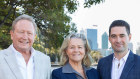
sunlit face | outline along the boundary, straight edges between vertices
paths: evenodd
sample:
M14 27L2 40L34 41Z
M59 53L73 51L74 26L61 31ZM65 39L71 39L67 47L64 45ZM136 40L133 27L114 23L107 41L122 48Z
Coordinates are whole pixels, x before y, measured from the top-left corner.
M114 52L119 53L121 53L127 50L128 50L128 44L131 38L131 34L128 35L126 31L126 28L124 27L113 27L112 29L111 27L110 37L109 35L109 40L111 44L113 49L114 49Z
M31 22L27 20L19 20L16 24L15 26L15 30L14 31L10 31L12 42L13 40L13 45L16 50L19 51L29 51L34 42L35 37L36 33L35 35L35 30L33 25L32 22Z
M85 53L85 49L83 40L79 38L71 38L71 40L69 42L68 47L66 51L67 54L69 58L69 62L80 62L81 63L83 58L84 58Z

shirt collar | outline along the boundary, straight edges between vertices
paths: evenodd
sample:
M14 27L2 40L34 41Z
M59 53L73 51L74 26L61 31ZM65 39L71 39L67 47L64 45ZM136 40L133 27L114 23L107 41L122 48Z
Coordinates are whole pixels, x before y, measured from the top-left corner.
M122 58L126 61L130 52L130 51L129 49L127 53L127 54Z
M75 73L75 71L71 66L69 63L66 63L62 68L62 72L65 73Z
M77 73L72 67L69 63L66 63L62 68L62 72L65 73ZM83 65L83 68L85 72L88 70L89 70L93 68L89 67L88 68Z
M23 55L14 48L13 44L11 44L10 47L13 51L15 55L19 55L17 56L21 55L19 56ZM35 50L32 46L31 48L31 56L32 58L35 54Z
M130 50L128 50L127 54L122 58L120 59L122 59L126 62L127 59L130 52ZM114 55L113 60L117 59Z

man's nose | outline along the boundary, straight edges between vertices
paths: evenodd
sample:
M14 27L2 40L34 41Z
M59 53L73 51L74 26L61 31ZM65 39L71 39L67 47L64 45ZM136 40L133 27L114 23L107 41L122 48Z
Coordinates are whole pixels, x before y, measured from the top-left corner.
M121 40L122 39L118 36L116 39L117 42L120 42Z
M25 32L22 37L24 38L22 39L27 39L28 35L26 32Z

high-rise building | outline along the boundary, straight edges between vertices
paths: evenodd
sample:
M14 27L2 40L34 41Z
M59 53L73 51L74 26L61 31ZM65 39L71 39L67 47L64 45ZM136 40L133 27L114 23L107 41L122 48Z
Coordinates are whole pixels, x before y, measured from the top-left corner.
M133 43L128 43L128 47L132 52L133 50Z
M84 30L82 28L80 31L81 34L85 34Z
M87 38L89 43L92 50L97 50L98 49L97 38L97 29L87 29Z
M101 49L97 50L100 51L101 55L104 57L105 57L113 53L113 50L111 49Z
M102 49L108 49L108 35L105 31L102 36Z
M139 55L140 55L140 42L137 43L138 48L136 50L136 54Z

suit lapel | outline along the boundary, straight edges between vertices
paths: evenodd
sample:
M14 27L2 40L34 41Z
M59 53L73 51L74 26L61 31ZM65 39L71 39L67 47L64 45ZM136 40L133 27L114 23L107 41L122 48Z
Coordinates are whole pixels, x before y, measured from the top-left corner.
M18 67L17 61L15 57L14 53L10 52L12 51L9 47L5 53L5 58L4 56L5 60L13 73L17 79L23 79L23 77Z
M123 70L121 75L120 79L126 79L127 76L129 72L132 68L134 64L134 56L132 52L130 51L129 55L126 62Z
M109 60L105 62L107 63L105 63L107 67L106 68L106 73L104 74L107 74L105 78L107 79L111 79L112 64L113 54L111 54L108 59Z
M41 65L38 64L41 62L42 62L38 56L36 55L35 54L34 59L35 68L34 75L34 79L41 79L39 78L41 73L40 71Z

